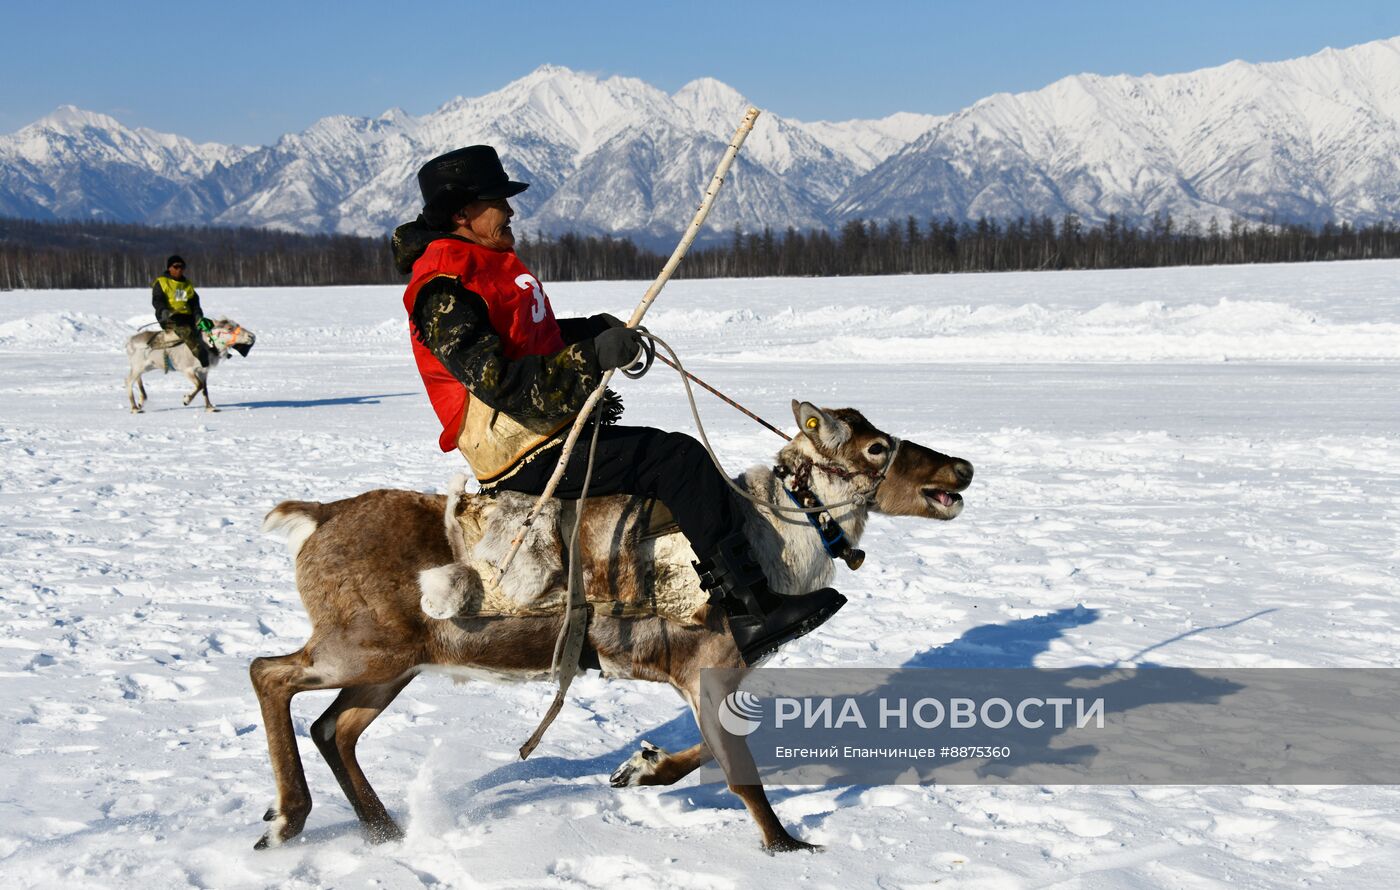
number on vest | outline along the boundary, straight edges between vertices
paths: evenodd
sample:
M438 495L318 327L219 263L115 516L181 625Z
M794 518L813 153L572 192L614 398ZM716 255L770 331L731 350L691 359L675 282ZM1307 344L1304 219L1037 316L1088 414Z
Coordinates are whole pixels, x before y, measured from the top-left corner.
M531 310L531 320L536 323L543 321L545 314L545 295L539 282L532 274L521 274L514 279L518 287L531 290L534 301Z

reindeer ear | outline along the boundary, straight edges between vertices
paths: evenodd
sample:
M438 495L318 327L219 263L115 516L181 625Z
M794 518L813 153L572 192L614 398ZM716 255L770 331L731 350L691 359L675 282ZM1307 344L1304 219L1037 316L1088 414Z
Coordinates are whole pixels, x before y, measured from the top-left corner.
M793 400L792 407L800 430L826 451L834 450L847 441L851 433L849 426L842 421L809 402L800 402Z

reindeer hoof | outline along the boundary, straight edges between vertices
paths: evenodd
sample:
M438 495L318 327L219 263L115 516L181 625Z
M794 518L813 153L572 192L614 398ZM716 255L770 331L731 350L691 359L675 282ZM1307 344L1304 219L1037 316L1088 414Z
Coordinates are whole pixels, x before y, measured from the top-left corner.
M609 781L612 788L635 787L641 783L636 780L637 770L632 761L638 756L633 754L633 758L618 767L610 776Z
M217 413L221 410L218 407L210 405L205 407L206 413Z
M302 832L306 818L306 813L301 814L300 818L290 818L283 813L270 809L264 816L264 820L271 823L270 827L254 845L254 850L262 850L279 846Z
M131 407L131 413L136 414L144 413L143 408L139 407Z
M633 787L651 784L648 780L654 776L658 764L669 752L643 739L640 749L612 773L609 780L612 787Z
M366 830L369 842L375 844L400 841L406 836L401 828L391 820L386 822L369 825Z
M807 843L789 835L776 841L764 845L763 849L770 854L785 852L794 852L803 851L811 853L821 852L824 848L820 845Z

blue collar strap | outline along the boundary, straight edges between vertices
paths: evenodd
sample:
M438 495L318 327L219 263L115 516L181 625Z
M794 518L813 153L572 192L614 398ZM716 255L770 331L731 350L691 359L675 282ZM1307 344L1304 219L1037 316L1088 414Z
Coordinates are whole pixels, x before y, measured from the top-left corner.
M865 556L864 552L851 546L849 539L829 511L823 509L819 512L808 512L804 514L818 534L825 551L831 560L842 559L851 570L858 569L863 563ZM810 477L810 464L795 472L782 464L772 469L782 484L783 490L795 505L804 509L823 508L823 504L806 482Z

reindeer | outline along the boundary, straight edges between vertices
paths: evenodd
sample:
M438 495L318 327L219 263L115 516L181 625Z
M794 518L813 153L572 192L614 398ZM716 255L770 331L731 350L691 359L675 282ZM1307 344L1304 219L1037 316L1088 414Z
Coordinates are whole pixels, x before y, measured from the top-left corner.
M203 334L210 348L208 368L202 367L193 352L173 334L160 330L139 332L128 339L126 348L130 364L126 380L131 413L143 413L147 396L142 379L144 372L160 368L167 373L172 370L181 371L195 386L183 399L182 404L188 406L197 395L203 394L206 412L214 412L218 410L210 401L207 389L207 373L233 350L246 357L255 342L255 335L230 319L223 318L215 322L211 330ZM139 390L140 399L136 398L134 390Z
M338 697L311 726L311 736L374 843L404 836L364 775L355 756L359 736L416 676L434 669L473 678L540 679L548 676L563 615L432 618L423 611L431 578L455 558L443 520L447 497L399 490L377 490L332 503L286 501L270 511L263 529L284 531L295 562L296 583L313 626L309 642L292 654L254 659L249 673L260 704L278 797L263 819L272 823L255 847L276 846L301 833L312 804L294 734L290 705L293 695L307 690L340 689ZM828 505L864 496L867 500L831 510L853 543L862 536L870 509L887 514L951 520L963 510L959 492L972 482L970 463L885 434L852 409L826 409L793 401L800 433L778 452L778 466L810 475L810 491ZM745 668L718 608L701 605L694 627L651 617L616 617L599 612L590 618L586 637L605 676L671 684L689 704L704 736L711 721L699 721L701 671L707 668ZM816 529L805 519L745 502L746 526L773 589L783 594L824 585L834 571ZM613 786L673 784L713 758L712 744L721 747L721 763L737 763L750 754L740 739L721 736L674 754L646 743L611 775ZM788 833L776 816L761 785L728 784L757 823L766 851L815 849ZM589 585L610 583L606 566L637 556L613 551L614 531L587 521L597 502L628 498L616 496L586 501L581 560L605 565L587 574ZM757 465L734 480L763 504L790 504L775 470ZM692 571L684 562L657 571Z

